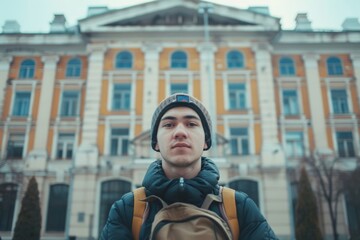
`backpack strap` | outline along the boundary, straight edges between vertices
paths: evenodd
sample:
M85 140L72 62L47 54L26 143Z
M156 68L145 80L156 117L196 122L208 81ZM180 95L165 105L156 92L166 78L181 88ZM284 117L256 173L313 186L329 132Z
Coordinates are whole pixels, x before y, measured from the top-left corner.
M145 188L143 187L139 187L141 188L138 188L133 191L134 195L134 207L133 211L132 228L132 234L135 240L139 240L140 236L140 231L146 206L146 202L142 201L142 200L146 198Z
M237 214L237 210L235 196L235 190L232 189L227 187L221 187L221 192L223 200L223 205L225 212L226 215L228 219L228 223L230 227L233 237L233 239L238 239L240 234L239 225Z

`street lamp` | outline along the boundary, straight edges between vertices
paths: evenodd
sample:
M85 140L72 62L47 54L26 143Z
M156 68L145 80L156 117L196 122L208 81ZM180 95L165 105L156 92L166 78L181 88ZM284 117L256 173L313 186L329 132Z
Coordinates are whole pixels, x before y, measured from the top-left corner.
M216 131L217 125L216 108L214 103L215 99L215 84L212 80L211 76L210 65L211 64L210 59L214 59L209 57L211 49L210 39L209 34L209 13L212 13L214 8L213 4L205 2L201 2L198 8L198 12L203 15L204 27L204 34L205 50L207 55L206 58L206 71L209 89L209 111L212 121L212 128L211 130L213 134L212 135L212 151L214 156L216 157L218 156Z

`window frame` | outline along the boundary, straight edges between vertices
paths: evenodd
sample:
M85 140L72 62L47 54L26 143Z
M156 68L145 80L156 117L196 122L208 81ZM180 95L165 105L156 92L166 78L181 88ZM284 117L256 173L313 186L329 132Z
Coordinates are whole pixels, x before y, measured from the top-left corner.
M247 127L230 127L229 130L229 148L230 152L229 152L231 156L246 156L251 155L251 148L249 128ZM237 131L241 131L246 130L246 134L236 134L232 133L232 130ZM236 149L233 149L233 141L236 141L237 145ZM247 149L245 149L245 153L244 154L243 144L247 144ZM245 140L246 142L246 143L244 142Z
M284 137L284 146L285 154L287 158L301 158L306 156L307 152L305 146L306 148L305 139L305 135L303 131L289 130L285 132ZM289 134L293 134L292 135L296 134L300 135L300 138L299 139L295 139L293 138L289 139ZM290 153L286 150L288 150L289 142L291 145L291 153ZM300 154L299 154L296 152L300 149Z
M177 93L189 93L189 87L188 83L171 83L170 86L170 95ZM176 87L182 86L178 89L180 89L180 91L174 91L176 90L172 87L174 87L178 86ZM181 91L181 90L184 86L186 89L186 91Z
M123 50L123 51L118 52L115 57L115 61L114 68L117 69L132 69L134 64L134 58L133 53L127 50Z
M21 132L10 132L8 135L7 141L6 144L6 157L7 159L18 160L24 159L26 150L26 134ZM15 143L17 143L17 148L21 149L21 154L16 154L16 156L14 156L14 153L11 157L9 154L10 148L9 143L10 145L10 141L13 141L15 146ZM10 140L14 138L16 139L14 140Z
M120 83L116 82L118 83L113 83L112 87L111 104L111 111L130 111L131 107L132 93L132 84L130 83ZM120 101L119 106L119 107L114 106L118 103L115 101ZM115 89L118 87L124 87L124 89ZM120 97L117 97L116 94L120 94Z
M344 73L344 69L343 64L341 58L340 58L336 56L331 56L326 59L326 67L328 76L342 76Z
M71 89L63 89L61 95L61 100L59 106L59 116L63 118L74 117L78 117L80 114L80 106L81 92L80 88L79 90ZM73 114L68 114L69 110L68 109L67 114L64 114L64 106L65 102L64 102L65 100L67 104L70 101L68 100L72 100L71 103L71 108L75 108L75 113ZM74 102L73 99L68 99L64 98L66 93L77 93L77 97L75 105L77 106L74 106Z
M56 148L55 151L55 159L60 160L70 160L73 158L75 150L76 150L76 134L71 132L61 132L57 134ZM69 157L67 156L68 152L68 147L71 146L71 156ZM59 155L60 143L62 146L61 145L62 151L62 155L60 158Z
M25 59L20 63L18 75L19 79L34 79L35 75L36 65L36 63L34 59ZM33 64L28 64L31 63Z
M228 107L229 110L244 110L248 109L248 105L247 100L248 100L247 91L247 87L246 83L240 82L228 82ZM231 94L233 94L233 91L236 96L235 97L235 106L232 106L232 101ZM241 102L241 97L244 100L242 101ZM240 87L239 89L235 89L238 87Z
M236 50L230 50L226 55L226 63L227 69L245 69L245 56L242 51ZM239 59L231 58L230 58L232 54L236 54Z
M300 115L300 100L298 95L298 89L292 89L284 88L282 89L281 90L281 103L282 111L284 116L296 116ZM295 96L293 96L285 95L285 92L295 92ZM290 105L285 104L286 99L287 100L289 100L288 103ZM287 109L289 109L289 112L287 112ZM294 99L295 101L295 102L293 101Z
M130 131L128 128L120 127L112 127L110 130L109 152L109 155L112 156L129 156L130 151L129 146L130 148ZM117 130L122 131L124 131L124 134L116 134L113 132ZM113 149L113 141L117 140L116 149ZM124 150L124 145L126 145L126 147Z
M31 109L32 96L32 92L31 90L25 91L27 90L16 90L14 93L13 104L11 114L11 116L16 117L29 117ZM21 105L25 104L23 102L25 98L20 102L18 102L22 99L18 99L18 94L25 94L25 93L30 95L25 99L29 102L26 103L28 104L27 109L24 114L24 107ZM16 109L20 107L22 109ZM18 114L17 114L18 112L22 112ZM21 104L20 106L17 104Z
M66 66L66 78L79 78L81 77L82 69L82 61L80 58L76 57L69 59ZM75 61L79 61L76 63L71 63Z
M69 191L69 186L70 185L57 183L58 184L53 184L49 186L48 197L48 198L45 227L45 232L64 232L66 228L67 210ZM59 200L59 195L55 196L53 194L55 188L64 188L60 190L63 190L62 194L66 194L60 199ZM58 226L51 226L51 230L49 226L49 225L54 224L60 224L59 223L62 225ZM66 193L64 193L65 191L64 191L66 187ZM60 223L60 221L61 220L64 222Z
M295 61L290 57L281 57L278 62L279 69L278 67L279 72L279 76L296 76L296 70ZM284 62L285 61L287 62Z
M356 138L354 132L350 130L336 130L335 133L335 143L337 154L340 158L352 158L357 156L357 149L355 143L356 142ZM350 133L351 135L351 141L348 140L350 139L345 139L345 141L344 147L345 155L341 154L339 144L340 146L339 138L339 134L341 134L342 133ZM349 143L352 149L352 155L349 151ZM344 139L340 139L343 140L344 143Z
M330 88L329 91L330 94L331 108L332 113L337 115L350 114L350 106L349 101L348 92L346 88ZM339 93L341 90L344 94L344 96L339 97L334 96L334 91L336 91ZM343 104L347 104L345 105L343 107Z
M182 50L177 50L173 52L172 52L170 56L170 69L174 69L178 70L183 69L188 69L188 56L186 52ZM181 54L183 58L175 58L177 54L178 55Z

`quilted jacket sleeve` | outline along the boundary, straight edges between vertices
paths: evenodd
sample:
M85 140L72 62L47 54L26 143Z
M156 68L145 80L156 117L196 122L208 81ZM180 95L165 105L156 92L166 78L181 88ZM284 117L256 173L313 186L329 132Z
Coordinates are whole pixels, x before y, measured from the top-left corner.
M237 192L236 193L237 211L239 222L240 229L240 233L239 240L278 240L278 239L268 223L257 207L253 200L248 197L245 193Z
M107 221L103 229L99 239L102 240L132 240L131 226L132 222L128 219L132 219L133 207L133 193L131 192L126 194L119 200L114 203L111 208L108 217Z

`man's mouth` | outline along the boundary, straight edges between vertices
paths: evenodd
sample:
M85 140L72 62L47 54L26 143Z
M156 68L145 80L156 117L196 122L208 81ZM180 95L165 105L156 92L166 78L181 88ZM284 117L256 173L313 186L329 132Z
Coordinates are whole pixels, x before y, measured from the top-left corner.
M187 143L177 143L173 145L172 144L172 148L190 148L191 146Z

